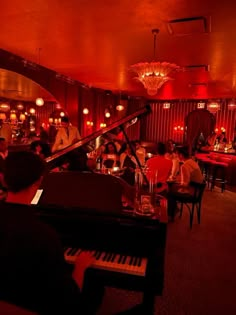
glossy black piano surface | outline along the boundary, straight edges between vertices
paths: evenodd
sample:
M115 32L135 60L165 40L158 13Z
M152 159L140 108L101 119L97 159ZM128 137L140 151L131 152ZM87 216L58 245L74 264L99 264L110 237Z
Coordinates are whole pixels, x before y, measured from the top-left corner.
M42 205L54 205L70 207L75 207L83 209L90 208L95 208L99 210L110 212L112 208L113 212L121 211L122 207L122 188L118 179L112 175L84 172L78 172L67 171L61 172L49 173L44 176L41 186L43 192L38 203Z
M38 205L36 211L40 219L54 227L60 236L63 245L67 248L79 248L89 250L94 250L109 253L113 253L126 256L141 257L147 259L147 268L144 276L138 276L124 272L115 272L103 270L98 270L95 272L101 276L106 285L131 290L142 291L147 299L153 302L155 295L161 295L164 283L164 272L165 250L167 222L163 222L157 217L143 217L134 215L132 211L110 211L110 212L94 209L84 209L56 207L50 207ZM166 209L161 209L165 213Z

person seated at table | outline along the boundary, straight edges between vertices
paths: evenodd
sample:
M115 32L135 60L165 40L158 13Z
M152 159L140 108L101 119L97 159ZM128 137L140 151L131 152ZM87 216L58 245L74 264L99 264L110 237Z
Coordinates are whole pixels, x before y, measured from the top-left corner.
M8 191L6 202L1 204L0 219L0 224L1 242L0 249L1 253L0 266L0 295L2 300L6 301L41 314L95 314L95 311L100 304L105 289L97 282L88 282L86 270L90 266L94 259L88 252L82 252L78 257L72 272L64 260L64 252L58 236L51 226L42 223L29 206L41 182L44 172L44 161L37 155L31 152L22 151L13 153L6 158L4 178Z
M195 183L202 183L204 179L200 168L197 162L194 161L190 156L189 152L189 148L188 146L184 146L182 147L178 147L176 150L179 160L183 163L180 168L180 182L170 186L170 189L168 195L168 213L171 217L173 220L177 209L176 205L175 196L177 194L188 194L193 195L194 193L194 188L191 184L192 182Z
M49 144L43 142L39 140L35 140L37 141L33 141L30 145L30 150L34 153L38 155L43 159L51 155L51 152Z
M222 131L222 132L217 138L219 144L223 144L227 143L227 140L225 131Z
M104 168L112 168L115 166L119 166L120 164L119 157L116 146L115 146L114 142L109 142L105 144L105 149L102 155L102 165L106 167Z
M174 141L171 139L169 139L166 144L166 151L165 156L166 158L171 160L172 162L172 168L171 172L170 177L171 180L175 178L179 172L179 160L176 151Z
M121 176L125 181L131 185L134 185L135 179L135 169L136 169L138 165L137 164L136 158L134 157L133 152L135 151L135 147L134 143L128 144L126 143L124 147L123 145L123 149L125 148L124 152L120 154L120 165L121 169L124 169L124 173ZM130 145L134 146L133 147L133 151L132 151Z
M206 146L212 146L210 147L214 146L217 138L217 136L216 132L213 131L212 134L207 137L206 142Z
M145 148L141 146L140 140L135 140L135 149L137 150L135 150L137 158L138 158L141 165L142 166L144 166L146 161L145 159L146 157L146 150Z
M148 171L147 172L147 177L148 181L153 181L153 184L157 185L156 186L156 192L160 193L161 192L165 191L167 188L167 180L171 174L172 166L173 165L172 160L168 159L165 157L166 151L166 147L164 143L160 142L157 145L157 156L150 158L146 163Z

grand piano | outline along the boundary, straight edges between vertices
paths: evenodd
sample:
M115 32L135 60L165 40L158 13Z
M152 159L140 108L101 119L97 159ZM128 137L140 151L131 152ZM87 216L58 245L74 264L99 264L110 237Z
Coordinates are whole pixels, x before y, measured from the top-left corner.
M112 175L71 172L52 173L48 172L45 176L41 189L42 194L36 206L36 214L40 219L54 227L58 233L64 246L64 255L68 263L72 264L81 251L88 250L94 255L95 261L91 268L96 275L101 278L105 285L130 290L143 291L143 301L136 309L138 314L153 314L155 296L162 294L164 282L164 266L167 222L166 203L160 201L159 213L151 217L135 216L132 209L123 209L121 199L122 190L119 185L119 181ZM146 107L87 137L46 159L49 170L59 163L65 155L78 148L90 146L97 137L118 129L124 132L125 139L129 141L126 131L127 127L150 112L150 108Z

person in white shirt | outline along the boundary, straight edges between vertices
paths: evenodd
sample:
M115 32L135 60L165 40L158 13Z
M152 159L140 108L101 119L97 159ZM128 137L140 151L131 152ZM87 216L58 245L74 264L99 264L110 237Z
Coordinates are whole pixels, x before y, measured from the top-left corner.
M187 147L177 148L177 153L180 161L184 161L180 169L181 176L181 180L180 185L185 188L188 188L188 192L190 190L189 186L191 182L198 183L202 183L203 181L203 176L199 166L198 163L193 160L189 155Z
M194 193L194 186L191 185L191 183L199 183L199 184L203 183L203 176L199 166L194 160L190 157L188 147L187 146L183 147L180 147L176 149L177 154L179 159L183 163L180 168L180 183L171 186L168 195L168 213L173 221L177 208L176 199L180 194L193 195Z
M71 145L77 141L81 139L81 137L77 127L73 126L69 123L69 121L68 117L62 117L61 120L61 126L57 132L55 141L52 147L52 152L54 152L65 148Z

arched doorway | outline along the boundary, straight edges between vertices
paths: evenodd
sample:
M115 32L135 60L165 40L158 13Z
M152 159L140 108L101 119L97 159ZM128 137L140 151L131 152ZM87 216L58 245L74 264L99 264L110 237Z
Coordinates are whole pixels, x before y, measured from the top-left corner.
M207 110L203 109L200 110L198 109L191 112L186 116L185 121L185 131L186 129L185 137L185 141L187 145L192 149L195 145L200 135L202 134L203 138L205 139L214 131L215 127L216 120L214 115Z

